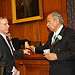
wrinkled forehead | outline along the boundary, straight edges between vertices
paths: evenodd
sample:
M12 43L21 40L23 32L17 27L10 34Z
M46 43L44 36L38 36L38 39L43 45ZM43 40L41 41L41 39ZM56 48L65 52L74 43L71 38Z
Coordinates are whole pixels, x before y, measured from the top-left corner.
M49 14L47 17L47 22L51 21L52 19L52 14Z
M47 17L47 19L51 19L52 18L52 14L49 14Z

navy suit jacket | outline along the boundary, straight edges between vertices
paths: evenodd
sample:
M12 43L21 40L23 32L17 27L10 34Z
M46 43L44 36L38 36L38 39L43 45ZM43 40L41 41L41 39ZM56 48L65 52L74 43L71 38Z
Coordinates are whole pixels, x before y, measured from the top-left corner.
M6 73L7 72L11 73L11 71L14 65L16 67L15 61L15 57L20 57L24 55L23 51L17 51L13 52L13 55L12 55L8 46L6 42L2 36L1 34L0 37L0 66L5 66Z
M59 35L63 36L62 37L62 39L57 41L52 45L51 44L51 39L53 35L53 32L50 33L48 39L48 40L44 46L36 47L35 50L36 53L43 53L43 49L49 49L50 47L50 52L52 53L56 53L58 58L58 60L53 61L49 61L50 67L50 75L75 75L75 31L70 28L64 26L61 31Z

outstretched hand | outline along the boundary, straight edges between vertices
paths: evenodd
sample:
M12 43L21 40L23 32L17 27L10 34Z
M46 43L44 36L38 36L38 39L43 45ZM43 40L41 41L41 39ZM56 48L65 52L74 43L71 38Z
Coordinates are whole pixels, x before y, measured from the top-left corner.
M28 47L30 48L28 49L31 49L33 52L35 47L36 46L32 45Z
M29 54L30 50L28 49L23 50L24 52L24 54L26 54L30 55L30 52Z

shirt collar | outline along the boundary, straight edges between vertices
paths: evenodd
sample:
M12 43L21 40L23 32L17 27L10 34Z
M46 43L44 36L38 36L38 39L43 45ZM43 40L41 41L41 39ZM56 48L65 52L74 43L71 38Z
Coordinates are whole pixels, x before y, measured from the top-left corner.
M63 27L63 25L61 25L59 29L55 32L53 33L57 36L59 34Z

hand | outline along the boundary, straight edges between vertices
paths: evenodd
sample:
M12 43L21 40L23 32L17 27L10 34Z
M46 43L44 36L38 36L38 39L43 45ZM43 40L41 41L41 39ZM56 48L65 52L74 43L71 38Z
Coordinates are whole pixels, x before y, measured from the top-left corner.
M33 52L35 47L36 46L32 45L28 47L30 48L28 49L31 49Z
M29 51L30 53L30 50L26 49L22 51L24 51L24 54L26 54L30 55Z
M28 50L29 46L29 45L27 41L25 43L25 48L27 48Z
M57 60L58 59L56 54L54 53L44 53L44 57L48 59L49 60Z
M14 67L13 75L16 75L17 73L17 69L15 68Z

